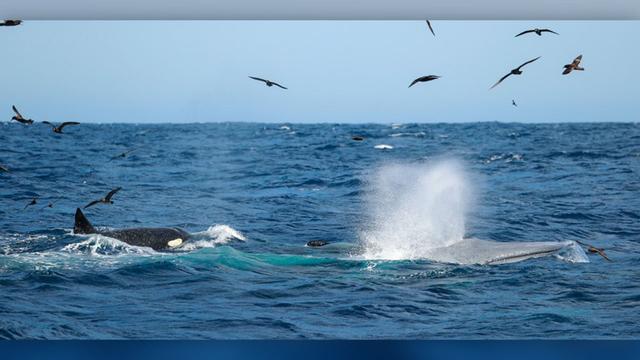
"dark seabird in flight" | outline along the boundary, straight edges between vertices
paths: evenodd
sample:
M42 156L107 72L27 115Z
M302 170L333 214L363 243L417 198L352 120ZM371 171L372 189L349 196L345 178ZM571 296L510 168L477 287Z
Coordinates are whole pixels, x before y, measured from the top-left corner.
M408 86L409 88L419 82L426 82L438 79L441 76L433 75L429 75L427 76L423 76L416 79L412 81L410 85Z
M22 20L5 20L1 22L0 21L0 26L16 26L21 24L22 22Z
M9 172L9 169L6 167L0 164L0 172Z
M430 31L433 35L435 38L435 33L429 20L426 20L426 22Z
M515 100L512 99L512 105L516 107L518 106L515 101Z
M249 78L259 81L264 82L268 87L277 86L283 89L287 89L287 88L275 82L257 77L249 76Z
M77 122L64 122L62 123L58 126L56 126L52 123L47 121L43 121L44 124L47 124L51 126L53 131L53 132L61 134L63 133L62 131L65 126L74 125L78 125L81 123Z
M38 204L37 203L37 197L34 197L31 201L31 202L27 204L24 208L25 209L30 206Z
M522 73L521 68L528 64L533 62L539 59L541 57L539 56L522 64L516 68L514 69L509 73L504 76L489 89L492 89L502 82L506 78L511 75L521 75Z
M566 75L570 73L574 70L580 71L584 71L584 68L580 67L579 65L581 61L583 55L579 55L579 56L575 58L571 64L568 64L564 65L564 70L561 74Z
M121 153L117 155L112 157L109 161L115 160L121 158L126 158L126 156L132 152L137 150L137 148L134 148Z
M122 189L121 187L117 187L109 192L106 196L98 200L93 201L88 204L84 207L85 209L94 205L99 204L97 203L113 204L113 202L111 199L115 193Z
M364 139L364 137L360 136L352 136L352 140L355 141L363 141Z
M598 248L592 245L581 242L576 240L577 243L583 246L587 247L587 251L590 253L597 254L601 256L606 260L610 262L613 261L605 254L605 249L601 248Z
M11 120L14 120L26 125L29 125L33 123L34 121L31 119L27 119L22 116L15 106L16 105L12 105L12 108L16 115L11 118Z
M62 199L62 196L58 196L52 199L47 202L47 205L45 205L41 208L44 209L49 208L53 208L56 203L61 199Z
M529 33L535 33L539 36L541 36L543 32L547 32L559 35L558 33L549 29L542 29L534 28L536 29L526 30L514 36L517 37Z

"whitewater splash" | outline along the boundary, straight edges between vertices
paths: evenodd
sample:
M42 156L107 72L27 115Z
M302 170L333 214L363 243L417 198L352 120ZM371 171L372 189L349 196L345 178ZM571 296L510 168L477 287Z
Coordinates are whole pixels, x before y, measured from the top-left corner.
M465 220L474 199L474 194L469 180L470 176L459 161L449 159L421 164L398 164L382 166L370 179L366 206L371 212L366 229L360 234L364 250L363 257L367 259L404 260L427 259L442 262L465 264L493 264L513 262L536 257L554 255L562 259L573 262L587 262L588 260L583 250L574 241L554 242L499 242L465 238Z
M367 206L372 212L368 220L369 228L362 233L366 258L395 260L425 258L431 249L447 246L463 240L465 225L465 214L470 205L471 193L467 178L460 163L450 160L430 164L397 164L384 166L376 171L369 183Z
M184 244L179 250L190 251L202 248L208 248L217 246L223 244L225 244L233 240L246 241L246 237L240 232L227 225L217 225L209 227L206 231L194 233L189 241Z

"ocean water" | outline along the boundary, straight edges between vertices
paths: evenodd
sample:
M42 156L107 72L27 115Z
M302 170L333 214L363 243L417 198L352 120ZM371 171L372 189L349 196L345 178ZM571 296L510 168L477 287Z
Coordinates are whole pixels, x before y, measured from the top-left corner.
M11 170L0 177L0 339L141 338L177 339L296 338L402 339L497 338L639 338L640 320L640 125L629 123L523 125L505 123L345 125L252 124L236 123L165 125L86 124L66 128L64 135L53 134L47 125L0 124L0 163ZM176 251L158 252L97 235L72 235L74 209L102 196L116 186L123 186L111 205L98 205L84 211L94 225L103 227L178 226L194 234L194 239ZM521 242L563 244L563 251L515 262L490 264L488 260L528 246ZM605 248L612 261L581 251L575 240ZM325 240L332 243L322 248L304 247L309 240ZM127 149L136 149L125 158L109 159ZM39 204L24 208L37 195ZM365 136L361 142L351 140L352 135ZM481 248L466 239L480 239Z

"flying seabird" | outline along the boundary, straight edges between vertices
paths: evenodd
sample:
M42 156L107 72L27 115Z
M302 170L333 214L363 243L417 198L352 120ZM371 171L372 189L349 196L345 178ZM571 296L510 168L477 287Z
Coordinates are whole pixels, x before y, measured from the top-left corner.
M273 86L274 85L279 87L283 89L287 89L287 88L275 82L257 77L249 76L249 78L259 81L263 82L269 87Z
M566 75L570 73L574 70L582 71L585 69L579 66L582 58L582 55L580 55L575 58L571 64L564 65L564 70L561 74Z
M109 161L115 160L120 158L124 158L129 154L132 152L137 150L137 148L134 148L121 153L117 155L112 157Z
M360 136L355 135L357 136L352 136L352 140L355 141L363 141L364 139L364 137Z
M517 37L518 37L524 34L535 32L538 36L541 36L543 32L549 32L554 34L559 35L558 33L549 29L544 29L534 28L536 29L526 30L514 36Z
M515 100L512 99L512 105L516 107L518 106L515 101Z
M21 24L22 22L22 20L5 20L1 22L0 21L0 26L16 26Z
M522 73L521 68L528 64L533 62L539 59L540 57L540 56L535 58L524 63L518 67L514 69L509 73L504 76L489 89L492 89L502 82L506 78L511 75L521 75Z
M588 252L591 253L597 254L601 256L606 260L610 262L613 261L605 254L605 249L601 248L598 248L592 245L581 242L576 240L576 244L577 243L586 247Z
M426 22L428 26L429 29L435 38L435 33L429 20L426 20Z
M122 189L121 187L117 187L109 192L106 196L98 200L93 201L86 205L84 208L85 209L94 205L99 204L97 203L113 204L113 202L111 199L115 193Z
M31 119L25 119L20 113L15 106L16 105L12 105L12 108L16 115L11 118L11 120L14 120L26 125L29 125L33 123L34 121Z
M65 126L72 125L78 125L81 123L77 122L64 122L57 126L52 123L47 121L43 121L42 123L50 125L53 129L52 128L53 132L62 134L63 133L62 131Z
M38 204L37 203L37 197L34 197L31 201L31 202L27 204L24 208L25 209L30 206Z
M419 82L426 82L434 80L439 78L442 76L433 75L429 75L427 76L423 76L413 80L409 86L409 88Z
M0 172L9 172L9 169L3 165L1 163L0 165Z

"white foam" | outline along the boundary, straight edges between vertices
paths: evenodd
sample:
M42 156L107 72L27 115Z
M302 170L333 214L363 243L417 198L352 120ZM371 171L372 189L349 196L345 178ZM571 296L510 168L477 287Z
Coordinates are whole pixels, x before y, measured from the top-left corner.
M417 137L422 137L426 136L426 133L421 131L420 132L416 132L406 133L408 132L400 133L394 133L389 136L393 137L412 137L410 136Z
M386 144L380 144L373 147L376 149L385 150L389 150L394 148L393 146Z
M76 243L69 244L63 247L60 251L75 254L79 254L91 256L107 256L131 254L142 255L150 255L159 254L150 248L131 245L119 240L98 234L94 234L89 236L86 240Z
M246 241L246 237L240 232L227 225L221 224L223 225L215 225L210 227L205 231L199 232L192 234L191 239L183 244L180 248L182 250L193 250L201 248L208 248L213 247L233 241L233 240Z

